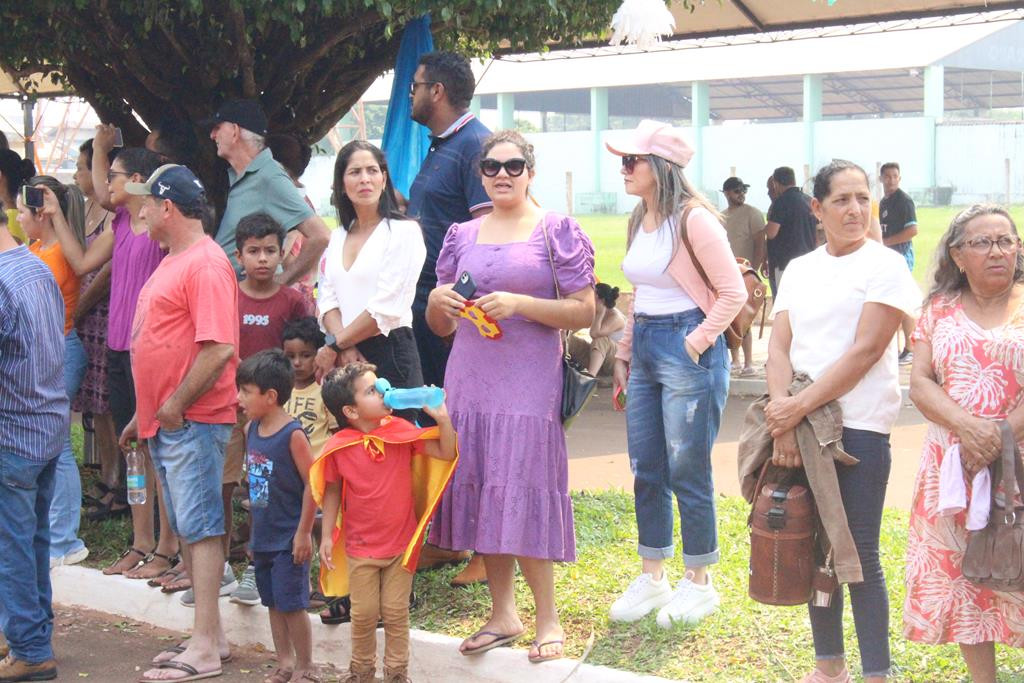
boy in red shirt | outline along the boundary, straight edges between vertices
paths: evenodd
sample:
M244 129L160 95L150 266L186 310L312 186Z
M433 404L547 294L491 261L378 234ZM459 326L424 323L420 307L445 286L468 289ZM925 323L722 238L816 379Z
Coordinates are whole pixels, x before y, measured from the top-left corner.
M376 388L375 366L367 363L353 363L332 371L324 380L322 392L325 405L345 428L329 440L310 473L311 489L323 509L323 531L320 551L323 593L337 595L351 594L352 652L348 682L359 683L374 681L376 662L376 629L378 618L384 623L385 638L384 681L406 683L409 657L409 594L425 528L453 471L457 454L456 437L446 406L422 408L438 425L420 429L400 417L393 417ZM418 510L413 490L419 483L427 490ZM340 575L347 564L347 586L339 585ZM344 547L335 552L335 542Z

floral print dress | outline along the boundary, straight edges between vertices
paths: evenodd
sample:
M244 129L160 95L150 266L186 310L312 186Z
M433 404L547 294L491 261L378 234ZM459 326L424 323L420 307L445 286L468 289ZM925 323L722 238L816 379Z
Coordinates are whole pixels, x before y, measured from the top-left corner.
M959 440L952 431L931 422L927 430L912 503L906 566L906 598L904 606L904 635L910 640L932 644L945 643L975 644L992 641L1018 647L1024 646L1024 593L999 592L974 585L962 576L961 565L967 541L966 510L951 516L938 516L939 472L946 450ZM912 340L931 344L933 371L940 386L955 402L974 415L993 420L1002 419L1021 403L1024 380L1024 306L1020 306L1005 325L989 330L982 329L965 315L960 295L936 297L923 311Z

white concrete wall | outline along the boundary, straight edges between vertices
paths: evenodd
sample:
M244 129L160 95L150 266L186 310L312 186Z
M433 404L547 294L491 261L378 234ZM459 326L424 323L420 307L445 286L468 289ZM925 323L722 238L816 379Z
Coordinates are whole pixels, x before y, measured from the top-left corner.
M937 184L956 187L953 197L954 204L963 204L988 201L1005 204L1007 186L1006 159L1010 160L1009 190L1011 203L1021 203L1024 199L1024 122L1014 123L997 123L942 125L937 127Z

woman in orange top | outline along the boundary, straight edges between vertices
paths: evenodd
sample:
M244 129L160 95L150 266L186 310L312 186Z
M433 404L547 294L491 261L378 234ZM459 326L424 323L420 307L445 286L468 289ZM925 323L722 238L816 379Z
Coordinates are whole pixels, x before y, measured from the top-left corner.
M68 216L69 192L58 180L48 176L37 176L27 181L29 186L41 188L44 194L43 208L26 207L21 196L17 198L18 219L30 241L29 249L45 263L53 273L64 299L65 307L65 386L69 401L76 395L86 368L87 358L81 342L73 326L73 314L77 304L80 287L79 278L65 258L53 227L52 216L58 211ZM69 433L57 463L53 498L50 510L50 566L79 563L88 556L88 550L78 535L82 494L80 476L72 451Z

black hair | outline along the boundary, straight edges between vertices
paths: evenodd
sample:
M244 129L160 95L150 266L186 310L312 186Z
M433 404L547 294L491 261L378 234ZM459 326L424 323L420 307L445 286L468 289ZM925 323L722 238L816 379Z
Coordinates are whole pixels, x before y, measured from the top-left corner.
M37 174L33 162L29 159L23 159L18 153L11 150L0 150L0 173L6 180L9 193L15 197L27 180Z
M277 391L277 404L282 407L290 398L294 382L294 373L291 363L280 349L274 348L260 351L241 362L236 370L236 386L251 385L258 387L261 393L265 393L271 389Z
M8 139L5 133L0 130L0 150L9 150L10 148Z
M273 133L267 135L265 139L266 146L270 149L273 157L286 171L293 180L297 181L305 171L310 161L312 154L312 147L296 135L288 133Z
M79 154L85 156L87 166L91 167L93 155L93 138L89 138L79 146ZM108 153L108 161L111 162L115 159L122 148L118 148L114 147Z
M815 176L813 182L813 196L820 202L824 201L831 191L831 182L833 177L842 171L853 170L860 172L864 177L867 184L867 175L863 168L851 161L839 159L835 159L827 165L821 168Z
M245 242L250 239L262 239L271 235L277 238L279 248L283 248L285 232L281 224L268 214L261 212L256 212L243 217L238 223L236 229L236 247L240 253L243 249Z
M117 155L117 160L127 174L138 174L144 181L148 179L156 169L163 165L161 158L155 153L143 147L125 147Z
M171 163L187 165L194 159L198 148L198 142L194 131L190 123L185 120L168 116L161 119L157 125L152 129L157 135L156 148L155 152Z
M790 167L783 166L775 169L772 174L772 178L779 184L787 187L795 185L796 183L794 170Z
M354 362L333 370L324 378L321 391L321 395L325 406L336 419L339 425L349 423L343 412L343 407L355 405L355 383L360 377L369 372L376 372L377 366L364 362Z
M380 149L371 143L359 140L353 140L342 147L337 156L334 171L334 189L333 196L339 219L339 224L344 230L348 231L356 217L355 209L344 189L344 175L352 155L358 151L368 151L373 155L385 177L385 184L378 203L378 215L384 219L405 219L406 217L400 210L385 155Z
M475 90L475 79L468 58L455 53L438 51L424 54L419 58L419 65L425 66L425 73L427 80L443 84L449 103L457 109L465 109L469 107Z
M291 321L287 323L283 331L282 338L282 343L294 339L298 339L310 345L317 350L325 344L325 335L320 328L316 318L312 316L306 316Z
M618 287L613 287L605 283L597 283L595 286L595 291L598 298L609 308L614 308L618 299L620 291Z
M900 166L898 162L886 162L881 165L879 171L880 176L890 169L895 169L900 174Z

